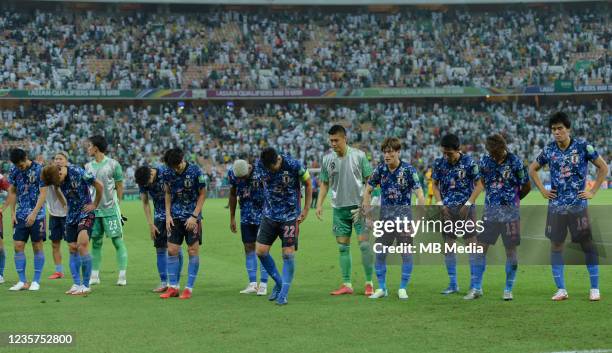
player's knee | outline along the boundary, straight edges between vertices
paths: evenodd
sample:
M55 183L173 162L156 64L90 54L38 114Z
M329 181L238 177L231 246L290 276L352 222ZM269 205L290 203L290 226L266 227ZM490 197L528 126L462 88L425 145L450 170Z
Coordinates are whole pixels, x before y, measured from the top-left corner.
M289 255L293 256L295 249L292 247L284 247L282 250L282 255L284 259L285 255Z
M103 243L103 239L101 238L93 238L92 241L92 247L97 249L102 248Z
M342 254L349 253L350 251L350 245L341 243L338 244L339 252Z
M25 247L25 243L21 242L15 242L14 247L15 251L18 252L23 252Z
M53 250L59 250L61 245L61 241L57 240L58 241L52 241L52 246Z
M255 244L253 243L245 243L244 246L244 250L247 254L252 252L255 251Z
M563 243L553 242L551 242L551 251L556 252L562 252L563 250Z
M69 252L71 253L75 253L79 250L78 249L77 243L69 243Z
M199 248L194 248L190 247L189 249L188 247L188 255L191 256L198 256L199 254Z
M43 250L43 241L38 241L40 242L34 242L32 243L32 247L35 252L38 252Z

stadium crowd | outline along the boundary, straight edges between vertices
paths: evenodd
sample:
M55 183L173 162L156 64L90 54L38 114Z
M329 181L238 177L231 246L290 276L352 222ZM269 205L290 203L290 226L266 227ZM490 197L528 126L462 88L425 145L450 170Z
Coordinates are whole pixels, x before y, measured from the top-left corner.
M21 89L114 89L181 88L239 89L300 88L355 88L379 86L411 87L471 86L501 88L553 85L556 79L573 81L574 85L612 83L612 28L609 24L609 11L599 11L606 3L590 3L574 7L556 8L551 15L548 7L501 7L486 12L463 7L449 7L439 11L402 7L393 13L366 13L358 9L345 12L315 10L301 11L270 11L260 8L251 8L238 11L208 7L194 13L41 11L0 13L0 88Z
M132 184L135 167L145 163L156 163L164 150L177 145L189 152L189 159L200 164L207 173L213 187L224 186L226 169L235 157L258 155L263 147L272 145L298 158L310 167L318 167L323 155L328 151L327 131L332 124L339 122L348 128L350 143L365 151L373 164L382 158L378 147L385 136L396 136L401 138L405 146L402 159L409 161L422 171L429 166L439 154L439 140L444 133L453 132L461 137L465 151L479 157L484 151L484 141L487 135L494 132L502 132L508 140L510 150L531 161L551 139L546 123L548 115L559 109L569 112L573 120L573 135L587 138L609 162L612 158L612 107L597 99L592 106L568 102L537 108L519 103L458 103L453 105L400 103L341 105L271 104L251 106L216 105L179 107L169 104L138 108L131 106L115 108L99 105L34 105L30 110L22 106L15 110L0 110L0 159L8 161L8 151L17 145L44 159L51 158L54 152L64 150L68 152L73 163L83 164L90 159L86 154L85 141L89 136L103 131L110 143L110 154L123 165L128 185ZM5 161L4 170L10 165Z

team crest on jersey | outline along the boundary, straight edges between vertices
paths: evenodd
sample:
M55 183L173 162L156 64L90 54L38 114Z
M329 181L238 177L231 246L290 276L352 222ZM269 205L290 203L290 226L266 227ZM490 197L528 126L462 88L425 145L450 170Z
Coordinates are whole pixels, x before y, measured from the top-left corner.
M578 164L579 160L579 155L576 153L572 153L571 157L570 158L571 163L574 164Z
M400 170L398 174L397 181L398 184L400 185L404 185L405 183L404 171L402 170Z
M503 179L508 179L510 176L511 174L511 172L509 168L510 167L506 167L503 172L502 175Z
M282 176L282 182L287 185L288 184L290 183L290 176L288 171L284 171L284 172Z
M30 172L28 175L28 179L29 183L33 184L36 180L36 174L34 172Z
M461 179L465 178L466 174L466 171L464 169L460 169L458 172L458 178Z

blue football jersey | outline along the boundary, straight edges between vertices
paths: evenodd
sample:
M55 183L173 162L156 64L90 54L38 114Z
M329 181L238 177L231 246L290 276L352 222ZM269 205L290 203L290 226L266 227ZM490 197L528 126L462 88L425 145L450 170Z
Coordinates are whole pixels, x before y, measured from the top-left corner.
M519 219L520 192L521 186L529 182L528 172L526 167L522 160L516 155L512 153L508 153L506 159L500 164L495 161L490 155L485 155L479 162L480 176L484 184L486 193L485 200L485 218L495 221L504 222Z
M461 154L460 159L454 164L449 163L445 158L436 158L433 169L432 179L438 182L438 185L442 199L444 205L451 206L459 206L465 204L473 192L475 183L479 178L479 172L478 165L471 156Z
M148 194L151 199L152 199L154 207L154 220L159 221L165 221L166 217L165 208L165 200L164 179L163 181L164 176L167 172L165 166L159 166L154 168L157 172L155 180L149 185L143 187L139 187L139 192L142 194Z
M555 142L549 143L535 160L542 166L548 165L550 170L551 182L551 188L556 190L557 197L549 201L549 205L556 209L564 209L568 206L575 208L581 209L587 206L587 200L578 198L578 193L584 190L586 186L588 167L588 162L595 160L600 156L594 147L583 140L579 139L572 139L569 145L565 150L561 150Z
M279 171L275 172L270 171L264 167L260 160L257 164L256 171L262 180L265 200L264 203L263 216L275 222L286 222L295 221L299 216L301 212L301 207L300 203L301 195L301 178L307 172L300 161L294 159L288 155L281 155L282 159L281 167Z
M91 195L88 188L93 185L96 177L92 174L77 166L68 165L67 170L67 175L60 187L63 194L66 199L67 205L67 209L66 224L76 224L82 219L90 215L94 215L93 211L88 213L83 211L83 207L88 204L92 203ZM51 188L48 192L55 192Z
M167 168L163 178L165 184L169 186L171 195L171 214L174 219L187 220L193 213L195 209L201 188L206 188L205 177L201 169L196 165L188 163L185 169L181 174L177 174L173 169ZM199 220L202 215L197 215Z
M32 160L30 168L22 171L14 165L10 171L8 180L10 184L14 186L16 190L16 218L19 220L25 220L34 209L40 195L40 188L45 187L41 177L42 166ZM44 204L36 216L37 221L45 218L45 208Z
M237 178L231 168L228 172L228 179L231 186L236 188L236 191L240 207L240 219L242 224L260 224L264 205L263 184L259 175L254 170L247 178Z
M399 165L394 171L390 171L388 166L383 163L379 164L368 181L368 184L374 188L380 185L381 193L381 218L386 219L393 217L410 217L411 213L410 206L411 206L412 192L421 188L419 177L415 168L408 163L400 161Z

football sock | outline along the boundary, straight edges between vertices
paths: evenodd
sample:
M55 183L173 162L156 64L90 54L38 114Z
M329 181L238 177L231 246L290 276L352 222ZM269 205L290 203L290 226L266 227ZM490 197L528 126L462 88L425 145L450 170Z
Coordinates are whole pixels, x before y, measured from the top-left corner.
M34 271L33 282L41 283L40 282L40 280L43 269L44 268L45 256L43 251L39 251L34 253Z
M339 260L342 277L342 281L346 284L351 283L352 261L350 249L350 245L344 244L338 244L339 250Z
M81 285L80 273L81 261L80 256L77 251L73 253L70 253L69 262L70 269L72 278L75 285Z
M254 251L251 251L245 254L245 264L248 277L249 283L252 283L257 281L257 263L258 261L256 255Z
M24 253L25 252L15 252L14 259L16 272L18 273L19 281L24 283L27 282L25 271L26 263L26 257Z
M564 262L562 252L551 251L551 265L552 273L555 284L558 289L565 289L564 276Z
M386 263L386 254L382 253L378 253L380 254L376 254L376 259L375 266L376 276L378 280L379 284L379 288L384 289L386 289L386 270L387 272Z
M92 268L92 257L89 253L82 256L81 257L81 266L83 278L83 284L86 288L90 286L90 280Z
M445 263L447 271L447 273L449 277L449 287L454 288L458 287L457 286L457 267L456 269L457 262L456 255L453 253L448 253L450 254L445 254Z
M518 262L516 256L516 255L506 260L505 270L506 274L506 279L505 290L508 291L512 291L514 284L516 276L518 266Z
M295 259L294 254L283 254L283 267L282 282L283 280L281 291L279 297L282 298L286 298L291 285L294 274L295 268Z
M0 276L3 276L4 274L5 265L6 261L6 254L4 248L0 248Z
M188 271L188 279L186 288L193 289L197 275L199 270L200 260L199 256L195 255L197 256L189 256Z
M168 277L170 285L174 287L178 287L179 283L179 281L178 277L180 272L179 263L179 257L177 256L168 255L167 260L167 265Z
M365 278L366 282L371 282L373 277L374 267L374 257L372 249L368 241L361 241L359 245L361 252L362 258L362 262L364 270Z
M92 264L92 269L95 273L99 273L100 268L102 259L102 253L103 239L104 238L101 237L97 238L91 238L92 252L91 250Z
M262 265L263 265L268 274L273 278L277 285L282 285L282 279L276 267L274 260L270 254L266 252L266 254L258 256Z
M161 283L167 283L168 279L167 272L167 249L165 248L158 248L156 249L157 261L157 267Z
M125 245L125 243L122 237L116 237L112 239L113 244L116 250L116 258L119 270L124 270L124 272L127 268L128 262L128 254L127 249Z
M400 289L405 289L407 286L410 280L413 269L413 256L410 254L403 254L402 257L401 276Z

